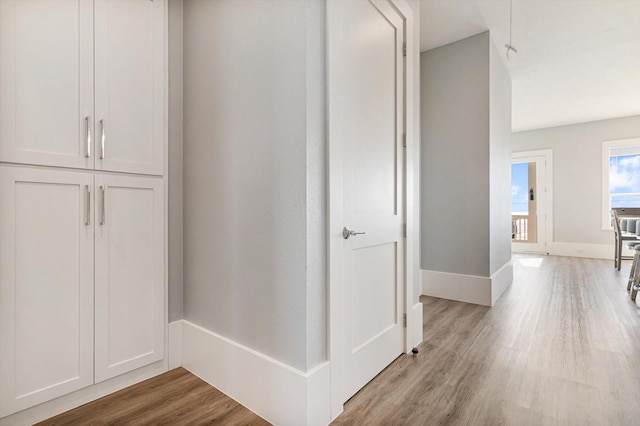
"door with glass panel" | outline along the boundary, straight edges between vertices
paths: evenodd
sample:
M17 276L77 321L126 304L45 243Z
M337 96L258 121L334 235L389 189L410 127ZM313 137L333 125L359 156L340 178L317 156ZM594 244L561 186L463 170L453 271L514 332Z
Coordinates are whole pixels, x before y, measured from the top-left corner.
M519 156L515 152L512 162L512 248L514 252L548 253L546 237L547 232L546 195L547 190L546 185L547 164L545 156Z

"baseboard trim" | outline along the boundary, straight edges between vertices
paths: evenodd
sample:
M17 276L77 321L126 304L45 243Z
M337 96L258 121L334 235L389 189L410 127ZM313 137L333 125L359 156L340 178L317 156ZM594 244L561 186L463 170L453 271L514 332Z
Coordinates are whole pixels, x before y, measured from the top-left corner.
M510 260L491 276L491 306L493 306L508 287L512 284L513 280L513 262L514 261Z
M273 424L284 425L327 425L330 421L330 363L326 362L305 373L186 320L182 320L182 366L188 370Z
M413 331L413 341L412 346L416 347L423 342L423 303L415 303L412 308L412 317L413 325L412 329Z
M484 277L427 270L421 270L422 294L428 296L488 306L491 306L491 279L488 277Z
M487 306L493 306L500 296L513 281L513 264L511 259L490 277L484 277L429 270L421 270L421 286L423 295Z
M184 321L180 320L169 323L168 330L168 368L173 369L182 366L182 356L183 340L182 338L183 322Z
M553 242L550 247L549 254L559 256L576 257L602 259L613 260L614 254L614 244L588 244L580 243L558 242Z

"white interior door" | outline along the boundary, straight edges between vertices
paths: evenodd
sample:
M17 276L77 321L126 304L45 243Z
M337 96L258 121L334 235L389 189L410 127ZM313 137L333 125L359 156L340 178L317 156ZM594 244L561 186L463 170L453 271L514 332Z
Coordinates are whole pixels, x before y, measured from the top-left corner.
M55 171L14 167L0 167L0 417L13 413L68 393L93 383L93 224L91 220L90 203L93 176L87 173Z
M93 168L93 154L90 145L93 110L93 3L89 1L49 0L1 0L0 8L0 161L82 168Z
M548 205L547 188L548 183L547 166L548 161L546 155L534 155L524 156L514 152L512 161L513 165L521 165L521 169L528 169L528 179L526 185L512 185L512 198L520 197L526 201L526 211L512 212L512 218L515 222L514 237L512 241L512 251L517 252L547 253L548 215L547 209ZM512 175L512 179L517 178Z
M96 175L95 244L95 379L96 383L162 359L164 354L165 295L164 284L164 203L163 180L155 178L106 175Z
M403 352L404 339L403 324L404 253L403 232L403 156L402 137L404 125L403 109L404 101L403 19L387 0L339 2L342 9L342 54L340 62L331 69L339 80L338 102L342 119L340 123L333 123L342 152L342 190L343 226L362 234L352 235L341 244L344 318L344 339L343 343L344 367L343 402L349 398Z
M164 164L164 134L165 112L164 101L165 73L164 47L165 39L164 26L166 4L163 0L95 0L95 101L97 154L96 169L158 175L162 175Z

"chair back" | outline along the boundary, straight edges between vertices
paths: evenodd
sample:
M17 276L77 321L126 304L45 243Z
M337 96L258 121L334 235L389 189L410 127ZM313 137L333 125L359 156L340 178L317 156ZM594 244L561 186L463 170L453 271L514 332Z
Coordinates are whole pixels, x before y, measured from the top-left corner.
M629 220L627 224L627 233L635 234L636 232L637 227L636 226L636 221L634 220Z

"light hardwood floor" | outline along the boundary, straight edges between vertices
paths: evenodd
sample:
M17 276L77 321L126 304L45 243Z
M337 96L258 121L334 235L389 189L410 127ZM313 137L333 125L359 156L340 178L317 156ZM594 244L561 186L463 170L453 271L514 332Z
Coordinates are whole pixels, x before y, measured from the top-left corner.
M402 355L349 401L333 425L630 425L640 424L640 307L629 299L626 287L629 262L618 272L611 261L543 256L514 255L514 283L493 308L424 297L424 342L417 357ZM182 369L178 369L76 409L43 423L47 425L104 424L267 424L263 420Z
M493 308L424 297L424 341L417 357L402 355L348 402L343 413L333 424L406 425L631 425L640 425L640 308L630 300L626 288L629 263L618 273L610 261L559 257L514 255L514 282Z
M246 425L270 425L266 421L181 367L156 377L137 384L42 422L37 426L93 426L114 425L221 425L237 426Z

